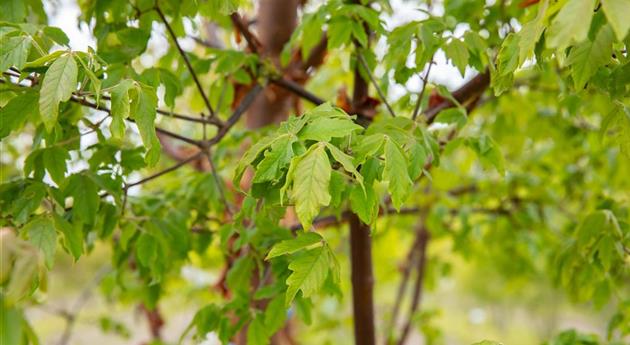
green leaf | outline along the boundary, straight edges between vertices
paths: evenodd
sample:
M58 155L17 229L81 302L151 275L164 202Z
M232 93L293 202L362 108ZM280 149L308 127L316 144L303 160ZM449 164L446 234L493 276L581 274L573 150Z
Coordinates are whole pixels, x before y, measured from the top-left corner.
M383 180L388 181L388 190L392 198L392 203L398 211L409 194L413 183L409 177L407 165L407 160L401 148L389 138L385 143L385 149L384 153L385 157L385 164L383 174Z
M28 117L34 117L38 114L37 109L37 104L39 96L36 92L25 92L13 98L5 105L0 110L0 139L7 137L11 132L22 127Z
M603 10L619 41L624 39L630 29L630 0L602 0L601 2Z
M23 22L26 16L26 3L22 0L4 0L0 2L0 21L14 22L15 23ZM2 72L6 69L0 69Z
M449 108L444 110L439 113L435 119L435 123L436 122L447 124L456 124L458 129L460 129L466 124L467 120L466 114L464 109L457 107L454 108Z
M502 44L497 59L496 71L491 63L490 65L491 71L491 85L494 90L495 96L498 96L510 88L513 83L513 74L518 66L519 60L519 38L513 34L509 34Z
M52 216L54 216L54 222L56 229L62 233L64 237L64 247L68 253L70 253L76 262L80 257L83 253L83 243L82 224L78 222L78 226L74 226L67 221L62 217L56 213Z
M235 171L233 181L234 186L240 186L241 179L247 167L253 163L266 149L270 147L273 142L277 139L271 136L267 136L258 141L248 149L240 160Z
M335 20L331 20L328 27L327 36L328 34L327 48L330 49L338 48L347 43L350 42L350 38L353 32L353 25L351 20L343 19L338 19L338 16Z
M333 138L344 137L351 134L354 131L363 129L363 127L352 122L349 117L347 119L322 117L316 117L313 121L309 123L300 131L299 136L301 139L306 140L322 141L329 142Z
M65 192L73 197L73 214L83 221L88 224L94 224L100 201L96 184L91 178L84 173L71 175L68 179Z
M248 291L250 287L252 272L253 274L254 265L253 256L245 255L238 258L234 263L232 267L229 271L227 275L227 285L231 290L240 291Z
M282 295L278 295L270 301L265 310L264 316L264 320L265 326L267 333L273 335L284 326L287 316L287 310L285 306L285 297Z
M59 44L67 47L69 44L69 39L67 36L60 28L51 26L45 26L42 31L49 38Z
M59 103L67 101L71 98L72 94L76 87L77 82L78 68L76 62L71 54L67 54L60 57L52 63L45 75L40 92L39 107L40 113L45 126L48 132L52 131L57 121L59 107Z
M53 181L60 185L63 180L64 180L67 167L66 164L66 160L70 158L69 154L66 150L62 148L57 146L53 146L44 150L42 154L43 158L43 162L45 167Z
M352 161L352 157L346 154L335 146L329 143L326 143L326 146L334 159L339 163L340 163L345 170L353 175L358 183L363 187L363 177L357 170Z
M0 40L0 71L7 71L11 66L21 70L24 66L30 51L32 39L28 36L15 36L9 37L3 36Z
M153 88L143 84L139 83L136 87L137 92L137 96L132 103L133 110L131 117L135 120L144 145L147 149L145 160L148 166L155 166L159 160L161 151L159 139L157 137L155 127L155 123L157 104L157 96Z
M630 110L622 105L615 105L612 111L603 119L600 130L600 134L604 140L609 135L619 146L621 152L630 158Z
M502 343L494 341L488 340L483 340L483 341L472 344L473 345L503 345Z
M23 231L28 235L29 241L43 252L46 264L49 269L53 267L57 236L52 218L49 216L38 216L24 226Z
M295 297L298 291L302 291L302 296L308 298L320 289L324 282L328 274L330 265L330 259L329 248L326 246L321 246L305 252L293 260L289 265L289 270L292 271L286 282L288 287L286 293L285 306L289 306Z
M113 139L120 140L123 138L125 130L125 124L124 120L130 116L130 99L129 92L133 85L133 80L126 79L111 88L111 114L112 120L110 125L110 129Z
M477 138L467 138L466 143L467 146L473 149L480 159L483 165L487 165L489 164L495 167L495 168L501 175L505 175L505 164L503 156L498 146L494 140L490 137L486 135L482 135L481 137Z
M145 267L150 268L157 259L158 251L158 243L154 236L145 232L139 236L137 241L136 248L136 255L140 264Z
M595 2L594 0L569 0L562 8L552 22L546 35L547 39L546 41L547 47L561 50L574 43L582 42L587 36L592 18Z
M310 148L296 166L294 174L300 177L294 180L292 192L292 198L295 203L295 208L299 219L305 230L310 229L313 218L318 214L321 206L326 206L329 204L331 197L328 189L332 170L326 153L322 144L316 144Z
M292 254L296 252L312 246L316 244L321 244L323 240L322 236L315 232L305 232L300 234L295 238L291 239L282 241L273 246L268 254L265 259L266 260L283 255Z
M470 55L467 48L465 43L458 39L453 38L444 48L446 56L452 61L453 65L457 67L462 77L464 76Z
M264 319L264 314L258 313L249 325L247 329L247 345L269 345L269 339L271 335L265 326Z
M545 12L548 6L548 0L544 0L539 6L539 10L537 16L532 20L525 24L521 30L517 33L519 50L519 66L535 53L534 52L535 47L545 28L543 20L544 18Z
M361 220L366 224L372 224L378 214L379 207L378 202L379 202L376 194L372 186L366 184L366 185L364 190L358 186L354 186L350 193L349 199L350 201L350 206L353 212L357 214Z
M571 72L576 90L581 90L600 67L608 63L611 59L613 49L612 45L614 39L612 30L610 26L606 25L601 28L593 41L588 40L577 45L572 48L567 59L567 64L571 66Z
M282 169L288 165L294 155L292 144L296 141L296 137L287 135L280 138L271 145L271 150L267 150L264 157L257 166L255 175L253 181L254 183L258 183L268 181L277 181L281 178Z

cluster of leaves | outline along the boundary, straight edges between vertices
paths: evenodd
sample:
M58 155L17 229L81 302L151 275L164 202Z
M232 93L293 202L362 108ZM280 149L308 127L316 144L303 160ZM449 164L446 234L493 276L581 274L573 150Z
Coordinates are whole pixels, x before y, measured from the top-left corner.
M59 29L46 25L46 15L40 1L7 0L0 3L0 70L5 74L0 85L0 140L32 132L32 147L24 152L24 169L0 185L0 217L1 257L0 292L3 318L1 343L34 343L36 338L21 310L31 297L46 290L46 271L53 267L58 243L76 261L102 241L111 243L113 270L102 283L105 293L114 300L139 302L152 309L169 293L167 283L181 279L180 269L195 258L212 269L227 264L225 284L229 293L199 310L190 326L199 340L214 331L224 343L245 327L251 344L264 344L284 324L292 307L306 324L313 322L317 295L341 296L342 251L315 231L320 215L330 214L341 219L346 211L354 213L365 223L379 230L379 215L427 207L426 223L435 238L452 240L454 252L495 268L506 277L532 278L547 268L576 301L592 301L600 308L613 300L619 307L609 326L609 339L629 335L630 309L620 296L627 291L629 234L627 198L630 146L630 55L630 6L627 0L591 0L541 1L523 10L517 2L445 1L443 16L427 11L427 18L388 28L383 17L392 10L385 0L370 5L331 1L306 14L282 54L286 64L296 48L304 58L325 36L329 52L344 52L356 46L370 69L385 68L380 87L393 83L403 87L442 51L458 72L490 70L495 98L484 99L474 121L445 88L429 86L420 103L426 110L430 96L450 100L457 106L439 112L432 128L407 116L377 117L365 128L342 110L326 103L289 119L254 143L238 162L234 160L242 136L238 131L224 138L214 154L222 164L220 171L236 166L232 185L239 186L246 174L252 177L240 210L233 215L228 203L241 196L234 193L224 200L224 184L213 173L180 174L151 193L128 194L130 176L143 168L159 166L161 148L156 132L157 114L167 115L183 103L196 113L204 107L204 99L185 92L196 84L192 72L211 80L209 101L219 115L226 113L237 96L235 84L250 85L276 67L260 56L236 50L203 49L204 54L185 53L187 65L174 45L152 66L140 66L138 57L146 53L160 13L167 13L174 37L186 36L185 24L201 16L230 29L229 15L247 2L239 0L81 1L82 20L93 24L96 48L81 52L68 50L68 37ZM567 331L548 344L599 344L595 338ZM381 61L371 51L366 28L389 49ZM289 206L293 207L303 231L280 226ZM474 196L454 197L447 191L466 182L476 185ZM393 104L399 114L411 115L411 91ZM417 316L427 338L438 332ZM621 151L600 146L602 138L619 144ZM103 328L125 333L115 322L103 321ZM86 147L81 138L93 133L97 142ZM476 167L476 162L496 168L498 175ZM351 55L350 65L356 64L358 55ZM514 31L514 20L525 25ZM96 109L84 114L84 106Z

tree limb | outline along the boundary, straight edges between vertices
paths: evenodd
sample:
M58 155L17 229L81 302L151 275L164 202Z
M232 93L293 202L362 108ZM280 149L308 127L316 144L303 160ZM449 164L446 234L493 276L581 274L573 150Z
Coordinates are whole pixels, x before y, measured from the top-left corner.
M208 97L205 92L203 87L200 82L197 75L192 66L187 56L185 51L180 46L175 33L166 18L159 6L155 5L155 10L162 21L166 27L172 40L178 51L184 61L186 66L189 71L206 106L210 114L209 118L214 118L215 114Z

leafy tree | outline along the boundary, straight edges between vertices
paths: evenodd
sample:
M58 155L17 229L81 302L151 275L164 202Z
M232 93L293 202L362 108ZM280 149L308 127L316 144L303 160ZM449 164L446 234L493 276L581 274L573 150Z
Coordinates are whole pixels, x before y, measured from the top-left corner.
M576 303L591 302L594 313L615 309L605 338L566 330L546 344L620 344L630 336L629 264L630 258L630 0L416 1L416 18L401 24L387 20L401 3L384 0L339 1L260 0L257 5L245 0L79 0L81 22L89 26L96 43L85 51L72 50L65 32L49 24L44 4L38 0L2 0L0 7L0 135L2 145L0 306L0 344L39 343L27 312L41 303L48 275L63 251L79 262L102 246L110 247L107 266L95 280L109 300L138 304L149 321L154 344L162 343L163 299L186 293L199 307L180 340L200 342L212 334L225 344L284 344L294 337L306 343L337 343L347 329L345 306L351 305L355 344L404 344L417 326L427 343L439 343L441 331L432 325L430 311L422 309L423 296L439 277L448 273L448 257L457 257L485 268L501 282L520 280L522 292L538 283L557 286ZM180 272L191 265L223 272L212 291L188 288ZM432 69L443 56L466 81L454 89L444 85ZM113 318L102 318L102 329L129 336L129 330ZM394 285L385 305L374 298L375 290ZM492 295L494 289L480 276L471 287ZM373 258L372 240L386 246L389 256ZM61 343L69 343L75 314L69 314ZM317 334L321 319L342 333ZM336 315L326 314L324 300L336 301ZM380 281L379 270L391 273Z

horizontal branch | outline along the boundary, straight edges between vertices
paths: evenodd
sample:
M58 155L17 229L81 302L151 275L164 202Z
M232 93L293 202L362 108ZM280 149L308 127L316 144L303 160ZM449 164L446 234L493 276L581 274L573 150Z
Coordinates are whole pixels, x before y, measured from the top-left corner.
M460 103L464 103L481 95L490 84L490 76L488 71L479 74L459 88L452 92L452 97ZM427 109L424 113L428 124L432 123L440 112L443 110L455 106L450 100L444 100L433 107Z
M202 141L191 139L156 126L155 128L157 133L158 132L168 136L179 140L199 147L203 145ZM86 107L105 112L111 116L111 111L109 108L101 106L95 103L89 101L85 99L74 96L69 100ZM136 122L133 119L128 118L127 120L134 123Z
M176 170L192 161L196 160L203 155L202 150L191 156L180 161L174 165L170 167L156 173L140 180L126 185L123 189L127 190L135 186L140 185L159 177Z

